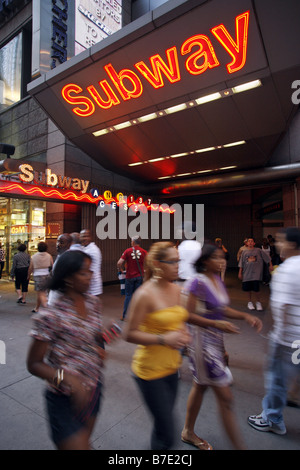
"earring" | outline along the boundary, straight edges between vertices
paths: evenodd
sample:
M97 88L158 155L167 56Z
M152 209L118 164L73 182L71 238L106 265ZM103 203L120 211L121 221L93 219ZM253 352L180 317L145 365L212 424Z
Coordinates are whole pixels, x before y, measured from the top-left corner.
M162 277L162 269L160 268L155 268L153 274L153 278L157 283Z
M65 283L66 287L72 289L73 287L73 282L69 280L65 280Z

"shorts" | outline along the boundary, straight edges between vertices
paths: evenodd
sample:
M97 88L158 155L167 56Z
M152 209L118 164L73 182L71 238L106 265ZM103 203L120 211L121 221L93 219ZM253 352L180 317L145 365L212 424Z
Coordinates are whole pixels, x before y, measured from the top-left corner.
M85 427L86 422L91 416L95 416L99 413L100 405L102 384L99 382L87 407L88 408L79 412L74 409L71 401L71 397L61 394L56 394L49 390L46 390L45 395L49 419L52 438L54 443L58 445L65 440L78 432Z
M256 280L252 281L250 281L242 282L242 290L246 292L252 291L255 292L259 292L260 288L260 281Z
M33 276L34 281L35 285L35 291L46 291L47 289L47 281L49 278L49 276L47 275L40 275L38 276Z

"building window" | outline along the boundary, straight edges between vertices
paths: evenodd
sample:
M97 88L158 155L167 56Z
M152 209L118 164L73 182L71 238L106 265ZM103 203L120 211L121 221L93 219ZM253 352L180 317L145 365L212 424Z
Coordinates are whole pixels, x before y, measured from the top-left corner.
M22 49L23 47L22 32L0 49L0 109L4 109L19 101L21 98L22 70Z
M31 22L28 22L19 33L3 46L0 49L0 111L4 110L18 102L27 95L27 85L31 79L31 46L32 42L31 35Z

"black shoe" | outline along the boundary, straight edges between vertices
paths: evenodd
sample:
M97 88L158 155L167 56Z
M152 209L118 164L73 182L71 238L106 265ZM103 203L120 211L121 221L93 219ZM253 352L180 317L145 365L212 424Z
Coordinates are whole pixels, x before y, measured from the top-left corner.
M17 303L21 303L22 301L22 297L20 297L17 301Z

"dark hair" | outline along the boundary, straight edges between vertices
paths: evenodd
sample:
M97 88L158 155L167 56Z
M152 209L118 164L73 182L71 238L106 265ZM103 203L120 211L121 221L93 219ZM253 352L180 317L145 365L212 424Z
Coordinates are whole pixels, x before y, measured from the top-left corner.
M47 244L44 242L42 241L38 243L38 251L41 252L46 252L47 250Z
M18 250L22 252L25 252L26 250L26 245L22 243L18 246Z
M216 251L220 249L219 247L214 244L210 243L207 243L203 245L200 257L198 259L194 264L196 271L199 273L203 272L205 268L205 261L209 259L213 254Z
M286 240L289 242L294 242L296 245L296 249L299 249L300 247L300 229L296 227L286 227L288 228L284 228L278 232L281 233L285 234Z
M63 253L58 259L55 265L55 268L51 279L50 280L48 287L51 290L57 290L64 291L66 287L65 279L79 271L82 267L85 259L91 260L91 257L87 254L79 250L71 250Z

